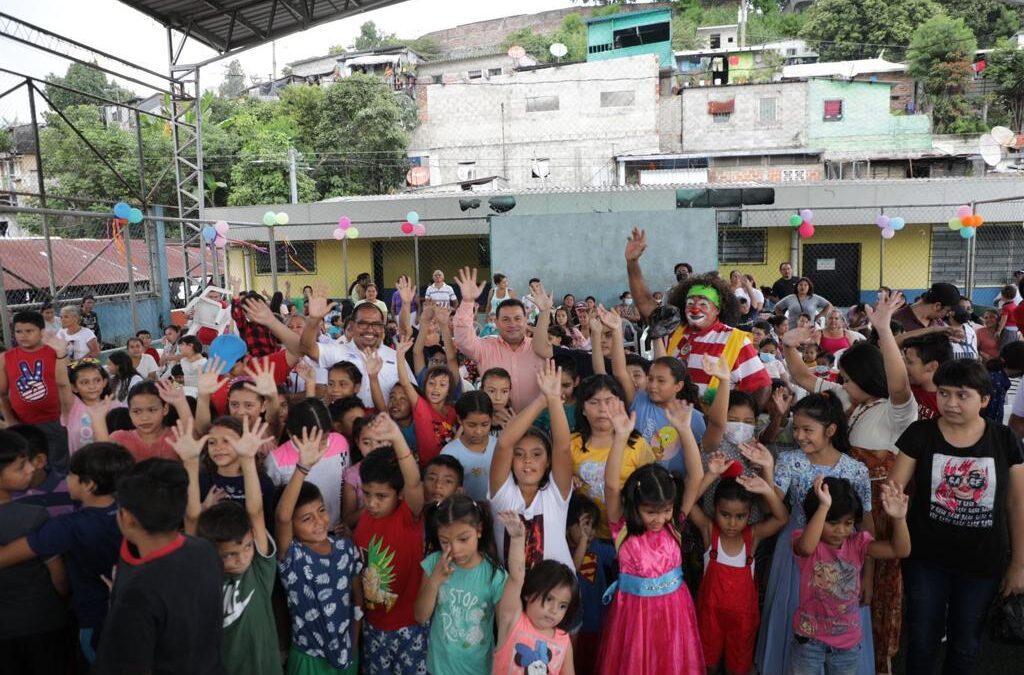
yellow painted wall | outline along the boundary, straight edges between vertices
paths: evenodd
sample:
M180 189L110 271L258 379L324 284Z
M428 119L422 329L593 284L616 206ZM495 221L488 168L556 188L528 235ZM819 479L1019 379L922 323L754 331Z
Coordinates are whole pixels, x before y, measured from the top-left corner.
M929 287L931 236L931 227L926 225L908 225L892 239L885 242L883 283L893 288L920 289ZM879 284L880 248L879 229L873 225L859 226L817 227L813 239L801 240L801 244L859 243L861 260L860 270L860 291L876 290ZM754 276L759 286L770 286L778 277L778 267L780 263L790 258L790 227L767 228L767 261L763 264L724 264L719 267L720 274L726 277L734 269L739 269Z

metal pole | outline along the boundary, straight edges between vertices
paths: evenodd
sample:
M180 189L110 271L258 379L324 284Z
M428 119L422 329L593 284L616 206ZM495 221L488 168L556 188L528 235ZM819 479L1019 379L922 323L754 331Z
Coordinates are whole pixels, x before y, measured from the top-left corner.
M420 267L419 244L420 236L414 236L414 254L415 276L415 283L417 288L419 287L420 279Z
M290 191L290 203L295 204L299 204L298 196L296 158L296 150L291 147L288 150L289 175Z
M35 87L34 83L29 83L28 92L30 114L35 146L37 150L36 157L39 199L42 207L46 208L47 202L45 184L45 177L43 164L35 99ZM56 287L53 256L52 245L47 216L42 215L42 228L46 253L49 288L51 302L56 303Z
M132 337L138 329L138 321L134 273L132 258L132 245L130 233L130 223L126 222L122 230L126 254L126 261L128 280L128 285L129 301L132 324Z
M343 267L344 285L344 293L343 297L347 298L348 296L349 281L348 262L347 242L347 238L342 240Z
M7 305L6 292L3 281L4 270L0 265L0 323L2 323L2 335L5 347L9 350L15 346L13 336L11 333L12 327L9 320L10 319Z
M169 279L169 271L167 262L166 227L163 217L164 210L162 205L153 206L154 230L154 264L152 273L158 281L160 300L161 316L170 321L172 304ZM184 284L187 288L187 274L183 274L184 278ZM187 297L187 290L184 295Z
M268 228L268 245L270 265L272 287L271 294L276 293L278 289L278 276L276 256L276 250L275 229L273 225Z
M976 248L976 235L967 240L967 260L965 280L965 295L973 301L973 294L975 282ZM976 202L970 202L972 216L976 211Z
M879 264L879 287L884 286L884 266L885 244L885 239L881 235L881 229L879 232L880 241ZM884 207L880 207L880 215L884 215Z

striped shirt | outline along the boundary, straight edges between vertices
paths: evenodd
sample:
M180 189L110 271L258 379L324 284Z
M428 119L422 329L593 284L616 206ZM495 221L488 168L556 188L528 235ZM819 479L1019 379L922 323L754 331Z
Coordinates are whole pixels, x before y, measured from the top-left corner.
M676 356L686 363L691 380L698 386L702 397L707 389L711 378L703 369L702 356L717 357L721 355L734 328L717 321L706 331L699 333L691 333L689 327L680 344ZM771 380L755 348L749 339L745 339L732 369L731 388L751 393L757 390L771 385Z

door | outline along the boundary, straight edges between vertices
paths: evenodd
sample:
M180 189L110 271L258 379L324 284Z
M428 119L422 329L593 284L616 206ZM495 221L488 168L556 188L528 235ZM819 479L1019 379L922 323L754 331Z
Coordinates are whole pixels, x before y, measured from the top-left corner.
M804 244L802 248L802 276L808 277L814 284L815 293L825 298L837 307L847 307L860 302L860 244L852 243L842 244Z

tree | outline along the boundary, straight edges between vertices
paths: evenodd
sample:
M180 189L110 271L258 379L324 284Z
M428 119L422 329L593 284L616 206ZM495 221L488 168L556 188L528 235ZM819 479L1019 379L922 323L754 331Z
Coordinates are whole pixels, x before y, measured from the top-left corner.
M552 37L533 31L530 27L525 27L508 34L502 44L502 49L506 50L513 45L521 46L531 56L541 62L548 62L551 58L549 48L553 41Z
M909 44L913 31L941 9L933 0L901 0L897 3L890 0L820 0L808 8L806 21L800 35L818 50L822 61L867 58L876 56L884 50L889 60L898 60L903 57L904 47Z
M230 120L230 126L244 141L236 161L231 168L231 188L227 201L231 206L290 202L290 180L287 156L296 134L294 122L284 115L275 115L268 121L262 120L254 110L242 110ZM315 200L317 196L315 183L303 170L297 173L298 197L303 202Z
M224 69L224 79L220 85L218 91L220 96L226 98L235 98L243 94L246 88L246 77L239 60L233 59Z
M127 101L135 96L134 92L107 80L106 75L95 67L78 63L72 63L63 77L51 73L46 78L47 84L44 88L46 97L61 111L72 105L102 105L102 102L84 94L121 102ZM53 85L63 85L82 94L71 91Z
M987 65L983 73L984 77L994 83L998 88L996 95L997 102L1004 106L1011 116L1013 130L1020 132L1024 129L1024 50L1019 50L1013 42L1007 39L999 41L986 60Z
M938 133L968 133L980 124L966 96L967 87L972 73L971 62L977 47L974 34L961 18L953 19L940 12L914 30L907 54L908 62L908 74L922 83L930 107L934 131Z
M951 18L962 18L974 34L980 48L991 48L998 39L1011 36L1021 27L1024 8L1011 6L1003 0L936 0Z
M360 26L360 34L355 40L353 47L356 50L365 50L389 46L393 45L396 39L395 34L387 33L377 28L375 22L371 21L367 21Z
M9 153L13 148L13 140L10 132L6 129L0 129L0 153Z

